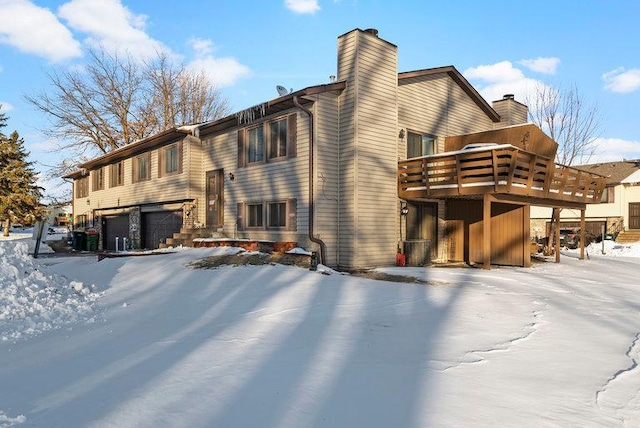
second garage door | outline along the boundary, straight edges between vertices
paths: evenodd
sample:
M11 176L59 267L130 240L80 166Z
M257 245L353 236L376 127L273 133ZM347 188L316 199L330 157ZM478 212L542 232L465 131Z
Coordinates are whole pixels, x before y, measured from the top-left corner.
M182 226L182 211L160 211L156 212L148 212L142 214L143 233L142 246L148 249L154 249L158 248L160 243L164 243L166 239L172 237L174 233L178 233Z

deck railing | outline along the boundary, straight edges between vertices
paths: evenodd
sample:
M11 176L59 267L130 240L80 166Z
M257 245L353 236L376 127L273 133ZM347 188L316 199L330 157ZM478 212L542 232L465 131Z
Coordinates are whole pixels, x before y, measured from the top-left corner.
M402 199L429 198L437 198L478 195L489 193L510 194L583 203L599 203L606 183L605 177L578 169L554 163L551 159L506 144L438 154L398 161L398 193Z

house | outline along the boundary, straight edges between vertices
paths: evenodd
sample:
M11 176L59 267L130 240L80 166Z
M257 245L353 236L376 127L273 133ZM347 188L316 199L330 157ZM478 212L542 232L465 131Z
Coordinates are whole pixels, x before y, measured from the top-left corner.
M586 230L594 235L599 235L603 232L610 235L619 235L621 239L628 239L634 241L640 240L640 160L623 160L625 161L599 163L576 166L576 168L606 177L606 187L602 195L601 203L588 206L585 214ZM531 216L532 234L545 236L549 228L550 210L539 207L532 207ZM560 227L573 228L579 227L580 213L566 208L560 212Z
M89 161L67 177L74 180L74 223L101 230L101 249L112 250L124 236L134 248L150 248L199 235L218 238L291 242L317 252L321 262L332 267L351 269L396 264L397 252L404 252L412 264L459 260L490 266L491 262L524 266L529 264L529 207L532 202L584 210L586 204L599 201L604 184L597 175L585 174L552 163L558 145L533 125L527 123L527 107L509 95L489 105L453 66L398 73L398 47L378 36L378 31L354 29L338 37L337 74L327 82L295 91L212 122L170 129Z
M67 202L57 203L50 204L47 208L47 214L46 223L49 225L59 227L70 227L70 219L72 211L72 207L71 203Z

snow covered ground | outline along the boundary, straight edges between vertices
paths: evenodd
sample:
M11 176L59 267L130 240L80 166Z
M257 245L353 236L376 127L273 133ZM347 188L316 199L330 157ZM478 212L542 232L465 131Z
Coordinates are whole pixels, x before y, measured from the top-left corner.
M600 245L589 247L589 260L577 260L577 251L564 252L560 263L538 262L531 268L386 268L385 272L417 276L430 284L386 282L280 265L192 269L188 263L234 249L184 249L159 255L98 260L93 256L31 258L32 241L27 238L0 242L0 427L591 427L640 426L640 304L639 297L640 245L619 246L607 241L604 255Z

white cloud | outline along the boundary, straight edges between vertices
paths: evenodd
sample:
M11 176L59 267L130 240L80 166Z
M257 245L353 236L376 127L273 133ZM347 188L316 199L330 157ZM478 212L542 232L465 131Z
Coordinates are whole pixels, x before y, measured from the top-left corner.
M89 35L86 42L91 45L95 46L99 45L111 51L126 51L134 57L145 59L155 56L157 52L167 51L166 47L160 42L150 37L146 32L146 16L134 14L118 0L72 0L59 7L58 12L59 16L66 20L69 26L75 30Z
M534 59L526 59L519 61L519 65L520 64L526 67L535 72L554 75L560 63L560 59L555 57L539 57Z
M303 14L308 14L306 13L312 14L320 10L320 7L317 0L285 0L285 6L292 11L296 13Z
M467 69L463 74L470 79L477 79L482 81L495 83L496 82L517 81L523 79L524 75L522 71L514 67L510 61L504 61L490 65L481 65Z
M74 39L72 34L55 16L49 9L39 7L27 0L1 0L0 5L0 43L13 46L23 52L40 56L54 62L81 56L80 43Z
M187 44L195 51L197 56L203 56L207 55L212 54L213 50L214 50L214 46L213 42L209 39L204 39L193 37L187 40Z
M588 163L621 161L625 159L629 160L634 159L640 159L640 141L633 141L616 138L598 138L595 143L596 149L596 153Z
M485 99L489 102L502 99L504 94L514 94L516 99L521 102L525 102L525 100L532 97L534 92L546 84L538 80L526 77L522 70L518 69L509 61L503 61L498 63L489 65L482 65L465 70L463 74L468 80L473 81L474 85Z
M629 93L640 89L640 69L625 70L624 68L619 68L606 73L602 76L605 83L605 88L613 92L620 93Z
M5 113L6 113L14 109L14 107L9 103L4 101L0 101L0 112Z
M192 38L187 42L194 51L195 55L195 59L186 66L197 72L201 71L205 73L213 84L218 88L230 86L234 84L240 79L250 76L251 72L249 68L231 57L225 57L219 58L214 56L214 45L212 41L208 39Z

